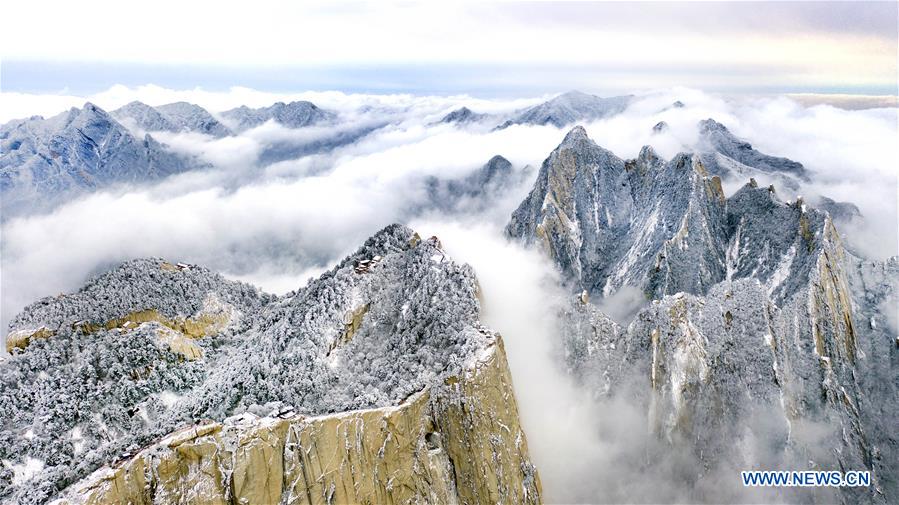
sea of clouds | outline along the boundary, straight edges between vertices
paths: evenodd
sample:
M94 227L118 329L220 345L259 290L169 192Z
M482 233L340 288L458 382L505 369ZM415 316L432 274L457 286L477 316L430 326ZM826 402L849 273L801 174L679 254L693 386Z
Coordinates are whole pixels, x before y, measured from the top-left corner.
M640 416L626 405L615 405L616 417L605 416L556 366L551 357L555 343L553 301L562 298L553 269L540 254L504 240L502 229L533 183L533 177L487 204L440 212L429 206L426 178L459 179L477 170L496 154L509 158L516 170L539 166L568 131L551 126L519 126L493 131L503 115L547 99L484 100L468 96L363 95L328 92L280 94L237 88L223 92L118 86L89 97L0 94L2 121L39 114L49 116L89 100L109 111L136 99L154 106L181 100L199 104L215 114L240 105L266 106L278 101L309 100L340 115L336 125L292 130L270 123L232 137L217 139L193 133L153 133L161 142L209 162L215 168L178 175L152 186L118 187L82 197L45 214L17 217L4 221L0 230L0 279L3 328L26 305L42 297L77 289L87 278L127 259L150 256L203 265L276 294L296 289L360 245L366 238L390 222L406 222L425 236L439 235L451 256L474 266L484 289L484 320L506 336L508 353L527 432L549 496L571 501L596 490L578 485L597 468L611 468L626 446L611 439L624 437ZM827 105L804 106L788 97L728 97L682 88L643 93L622 115L584 125L592 140L623 158L635 157L643 145L652 145L666 159L692 147L698 140L697 121L712 117L763 152L803 162L814 180L803 188L807 201L820 194L858 205L865 219L841 230L852 252L877 259L897 254L897 171L899 167L896 108L846 110ZM328 151L270 164L259 163L261 153L274 144L314 142L364 127L372 130L355 141ZM464 127L437 123L444 114L462 105L498 119ZM603 303L617 320L632 318L637 298L624 296ZM592 420L603 419L611 432L583 431ZM652 126L663 119L670 127L665 133L653 133ZM620 474L599 481L614 487ZM733 181L725 187L731 192L746 181ZM673 485L665 499L680 499ZM682 109L670 106L677 99L687 104ZM627 485L619 493L639 491Z

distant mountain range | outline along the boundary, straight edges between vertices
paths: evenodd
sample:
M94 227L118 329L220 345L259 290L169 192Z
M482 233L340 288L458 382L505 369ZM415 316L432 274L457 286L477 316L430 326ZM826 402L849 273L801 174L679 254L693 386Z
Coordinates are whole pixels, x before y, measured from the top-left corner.
M316 125L320 125L335 121L337 117L335 113L321 109L311 102L305 101L297 101L288 103L279 102L271 106L253 109L243 106L223 112L221 117L232 126L235 132L240 132L257 127L269 121L273 121L287 128L301 128Z
M308 101L280 102L261 108L238 107L215 115L199 106L184 101L154 107L135 101L109 113L92 104L46 119L39 117L12 121L0 127L0 210L4 219L24 213L49 209L76 196L117 184L148 184L177 173L211 167L199 159L174 151L152 136L159 133L196 133L218 138L237 135L270 122L286 128L333 127L302 138L272 140L263 144L257 163L265 165L329 151L353 143L390 123L391 119L367 124L342 124L335 112L323 109ZM696 149L705 170L726 180L745 180L750 177L776 182L779 187L795 192L809 179L808 172L801 163L759 152L749 143L735 136L722 124L712 119L699 122L699 142ZM580 121L592 121L621 114L635 98L631 95L604 98L576 91L570 91L540 104L505 115L483 114L463 106L445 115L439 122L458 126L481 124L501 129L514 125L549 125L561 127ZM836 217L849 220L859 217L857 208L847 203L821 200L821 205ZM653 128L661 132L668 126L662 122ZM678 101L668 108L679 108L685 105ZM443 189L454 192L451 184Z
M560 128L579 122L594 121L614 116L624 111L634 99L633 95L604 98L578 91L569 91L540 104L504 115L477 113L466 107L455 109L441 119L440 123L465 124L477 122L496 122L495 129L503 129L513 125L551 125Z
M544 125L549 124L560 128L578 122L594 121L616 115L624 111L633 100L632 95L603 98L577 91L570 91L541 104L526 109L515 114L497 127L500 129L519 124Z
M12 121L0 127L0 190L4 217L23 211L47 209L62 201L87 192L119 183L145 183L160 180L171 175L206 166L196 159L173 152L150 135L136 136L109 114L93 104L87 103L80 109L75 108L48 119L38 116L23 120Z
M541 481L530 457L500 336L481 323L482 293L472 267L451 261L437 236L425 239L404 226L391 224L314 281L278 297L197 266L152 258L132 260L91 280L76 292L44 298L26 307L9 325L5 343L11 356L0 362L0 501L28 504L59 498L61 503L277 502L286 496L312 502L540 503ZM760 152L712 119L699 122L697 148L666 159L646 145L634 159L621 159L575 125L534 174L497 155L465 177L422 177L432 210L451 212L470 204L488 206L509 187L533 179L531 190L509 218L504 237L541 252L558 271L563 298L545 302L557 314L557 365L587 393L577 401L596 401L627 434L627 444L610 455L631 487L676 476L676 495L651 488L646 501L753 501L895 504L899 495L899 438L894 426L899 407L899 344L888 312L899 289L899 257L875 262L857 256L843 246L836 221L859 216L853 205L821 198L821 210L800 198L783 199L776 184L801 186L814 175L800 163ZM150 182L196 166L146 135L140 140L112 116L91 104L55 117L11 122L0 129L4 199L20 190L36 198L120 182ZM188 104L155 109L133 103L116 112L124 120L170 132L203 131L214 137L276 121L289 128L331 124L335 115L296 101L260 109L237 108L222 115L224 123ZM872 486L773 489L768 496L738 485L708 486L747 469L871 471ZM630 97L600 98L571 92L507 118L499 127L517 124L568 124L575 118L607 117L622 111ZM615 321L600 305L627 291L637 292L636 315L629 321ZM624 502L617 489L593 489L584 481L579 502ZM495 118L460 109L443 118L450 124L481 122L491 127ZM599 421L574 426L589 441L608 429ZM722 178L749 180L728 197ZM776 185L761 184L748 176L770 177Z
M77 196L118 184L148 184L185 171L210 168L209 164L192 156L177 152L154 138L155 133L198 133L221 139L271 121L290 129L334 123L337 115L304 101L277 104L257 109L241 107L222 113L223 122L201 107L183 101L154 107L135 101L109 113L91 103L50 118L37 116L22 120L13 120L0 127L0 209L3 219L31 212L48 210ZM260 162L269 163L331 149L354 141L373 130L369 127L348 130L307 142L277 142L266 145L260 156Z
M184 102L178 102L155 107L150 106L138 101L134 101L118 109L112 111L111 115L124 124L150 132L166 131L175 133L186 132L197 132L219 138L233 134L230 130L204 109L196 105Z

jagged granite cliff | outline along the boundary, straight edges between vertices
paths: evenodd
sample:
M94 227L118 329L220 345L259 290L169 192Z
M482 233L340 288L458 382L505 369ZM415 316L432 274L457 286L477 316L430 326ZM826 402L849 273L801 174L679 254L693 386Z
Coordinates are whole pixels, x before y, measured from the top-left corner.
M508 234L527 243L539 242L567 277L591 293L611 294L624 285L640 287L650 296L681 291L698 292L721 280L726 274L722 237L724 233L724 195L718 178L708 178L698 158L683 153L666 163L650 148L644 148L637 159L626 162L591 141L582 127L575 127L543 164L534 187L526 199L513 214L507 229Z
M153 259L132 261L94 279L78 292L42 300L30 306L11 323L8 344L14 355L0 365L2 427L0 497L4 503L40 503L55 497L62 503L538 503L540 484L521 429L501 337L479 323L478 285L471 269L447 259L437 239L422 240L406 227L395 225L381 231L340 264L304 288L277 298L198 267Z
M829 214L809 208L803 201L782 202L772 187L760 188L753 180L727 199L718 178L707 173L700 155L682 153L665 162L646 146L635 160L623 160L592 142L578 126L545 161L532 191L513 215L506 233L546 251L575 291L584 292L562 311L560 333L567 370L600 398L625 398L646 416L649 431L658 441L637 464L651 470L676 454L694 470L679 473L688 482L688 500L753 499L759 496L728 495L703 486L703 475L752 469L872 470L873 487L785 492L765 499L891 502L896 496L896 437L883 419L894 419L899 406L895 336L885 328L887 301L895 292L896 261L880 264L859 260L845 252ZM587 301L608 296L626 287L638 287L651 302L625 329Z

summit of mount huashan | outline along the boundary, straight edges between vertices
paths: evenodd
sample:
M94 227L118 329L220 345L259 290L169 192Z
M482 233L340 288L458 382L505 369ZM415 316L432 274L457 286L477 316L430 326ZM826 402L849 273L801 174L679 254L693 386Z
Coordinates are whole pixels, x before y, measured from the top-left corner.
M407 227L392 225L380 231L338 265L304 287L280 297L267 294L247 284L230 281L202 267L156 259L133 260L95 278L74 293L43 299L26 308L11 324L6 346L15 354L0 365L0 410L3 420L0 460L16 463L0 471L0 501L7 503L194 503L539 503L541 486L522 431L501 336L479 322L479 288L472 269L449 258L436 237L424 240Z
M846 252L830 215L799 200L783 201L774 187L760 187L753 179L727 198L718 176L709 173L702 153L681 153L666 161L647 145L635 159L622 160L590 139L582 127L574 127L542 165L532 191L513 214L506 230L508 236L541 249L555 264L573 295L559 317L565 368L599 398L629 397L643 414L657 442L643 466L650 474L672 454L679 454L694 469L682 475L693 488L687 500L714 501L721 497L699 486L705 473L761 468L864 469L872 472L874 483L870 488L818 489L811 496L824 501L889 503L899 495L899 439L888 425L899 412L896 336L883 326L890 319L888 300L897 293L898 258L876 263ZM626 289L639 290L646 306L624 327L590 304ZM786 169L801 174L801 165L778 158L747 154L748 144L737 144L737 152L722 148L756 170ZM801 495L788 490L778 497L792 502ZM719 140L729 138L718 128Z

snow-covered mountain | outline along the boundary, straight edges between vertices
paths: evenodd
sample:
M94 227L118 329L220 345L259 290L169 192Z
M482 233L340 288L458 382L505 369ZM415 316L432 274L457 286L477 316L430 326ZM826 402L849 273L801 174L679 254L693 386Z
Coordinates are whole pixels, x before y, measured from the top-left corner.
M560 128L579 122L585 122L598 120L618 114L624 111L633 100L633 95L604 98L576 91L569 91L541 104L523 110L515 113L496 128L500 129L519 124L543 125L550 124Z
M633 159L621 159L574 126L536 171L496 155L477 169L441 158L472 138L499 143L512 160L527 159L509 139L561 135L556 128L621 114L633 97L604 98L573 92L508 116L457 108L430 124L457 103L430 99L419 105L363 105L342 117L304 101L259 108L240 107L216 116L188 102L152 107L135 101L109 114L91 104L54 117L13 121L0 127L0 187L5 217L116 184L146 185L204 165L157 142L152 135L252 157L244 182L285 180L284 192L245 192L238 199L293 198L309 180L344 177L353 184L324 184L309 206L334 198L334 214L308 214L328 229L315 237L352 233L370 219L442 219L455 224L512 214L502 237L541 251L561 274L565 300L545 299L550 315L557 311L558 368L611 417L577 426L589 440L606 436L610 418L626 419L629 446L607 456L636 480L677 483L674 490L658 486L645 501L895 502L899 494L899 439L893 426L899 407L899 348L892 311L899 291L899 258L872 262L845 248L838 231L862 218L858 206L820 196L807 200L792 195L815 182L817 168L761 152L711 118L698 123L699 142L667 160L648 145ZM479 323L482 295L471 267L450 261L436 237L425 240L404 226L392 225L375 234L358 250L303 288L279 297L197 266L151 258L133 260L93 278L77 292L45 298L28 306L11 322L5 343L11 356L0 362L0 503L30 504L59 498L58 503L274 502L536 503L543 495L522 427L500 336ZM773 490L768 495L709 485L750 469L871 470L874 484L868 488ZM298 206L251 207L266 219L285 208L274 224L280 241L267 242L267 228L246 247L241 268L289 255ZM587 501L622 502L635 498L587 483L571 496ZM341 217L339 207L371 183L374 203ZM500 122L552 127L486 131ZM651 138L666 142L670 126L662 120ZM275 162L331 152L322 156L270 168ZM376 131L384 133L337 152Z
M445 115L439 122L441 123L458 124L466 124L481 121L488 117L488 114L476 113L467 107L461 107L454 110Z
M204 268L152 259L131 261L92 280L76 293L40 300L14 319L7 344L15 354L0 364L1 460L0 501L26 505L61 497L64 503L187 503L201 502L277 503L286 493L299 503L338 502L539 503L540 485L520 424L501 338L479 322L478 286L471 268L448 259L436 237L424 240L407 228L395 224L374 235L357 251L308 286L278 298L245 284L228 281ZM304 479L312 467L319 477Z
M4 217L26 210L47 209L62 200L100 188L119 183L143 183L154 181L201 166L196 160L172 152L148 134L138 138L106 112L93 104L87 102L81 109L75 108L48 119L38 116L23 120L14 120L0 127L0 192Z
M454 179L443 179L433 176L426 179L425 183L427 194L428 207L440 210L447 213L484 210L495 204L496 200L506 195L508 191L522 184L534 174L531 166L517 169L504 157L496 155L481 167L465 177Z
M171 149L154 138L152 132L199 133L217 138L233 135L231 130L202 107L182 101L155 107L135 101L109 113L91 103L48 119L39 116L9 122L0 128L0 191L4 218L47 210L83 194L120 183L147 184L157 182L171 175L199 168L210 168L209 163ZM336 114L321 109L309 102L291 102L258 109L241 107L222 114L240 132L272 120L290 129L329 124L336 119ZM272 141L263 145L257 161L263 165L323 152L351 143L381 127L383 123L341 129L297 140Z
M336 113L322 109L309 101L296 101L288 103L278 102L268 107L254 108L243 106L223 112L221 117L238 133L259 126L268 121L273 121L287 128L300 128L308 126L325 124L333 121L337 118Z
M179 102L153 107L138 101L134 101L114 111L110 114L125 125L135 127L148 132L164 131L176 133L185 132L195 132L219 138L231 135L231 131L215 118L206 110L199 106L185 102Z
M699 154L681 153L666 162L647 145L635 160L621 160L589 139L584 129L576 126L544 162L532 192L511 217L507 234L546 251L576 292L584 291L563 314L562 332L569 370L593 391L635 399L661 444L648 461L685 450L696 469L686 474L687 481L697 485L704 472L726 467L735 471L748 468L868 469L877 479L873 489L821 492L821 500L879 501L896 496L897 438L877 413L899 411L896 367L885 364L897 355L894 339L873 322L887 320L880 303L897 290L897 262L871 263L846 253L830 215L800 201L782 202L773 187L759 187L753 180L726 199L719 178L708 173ZM638 288L651 303L624 329L587 301L600 300L627 287ZM697 487L691 499L708 500Z
M773 179L783 188L796 189L804 182L809 181L808 172L801 163L785 158L767 155L753 148L750 143L733 135L724 125L712 119L707 119L699 122L700 139L697 147L704 165L709 173L726 178L768 177Z

